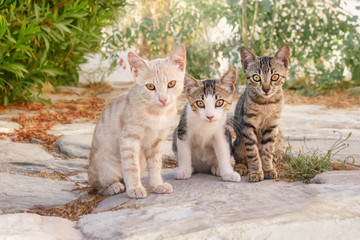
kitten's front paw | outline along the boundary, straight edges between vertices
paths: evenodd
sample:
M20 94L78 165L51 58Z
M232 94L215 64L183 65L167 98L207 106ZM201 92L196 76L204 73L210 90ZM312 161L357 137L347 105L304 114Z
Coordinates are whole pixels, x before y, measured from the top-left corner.
M258 182L263 180L264 178L264 173L261 169L260 171L255 171L249 172L249 182Z
M182 180L188 179L190 178L192 174L192 170L188 170L177 168L174 175L175 179Z
M239 174L240 173L235 172L232 172L232 173L224 175L223 177L222 175L222 179L225 181L238 182L242 181L241 180L241 178Z
M216 176L220 176L220 172L218 167L214 166L213 167L212 165L211 170L212 175Z
M173 192L173 188L171 184L164 182L166 183L164 183L160 185L154 186L156 187L151 187L151 190L156 193L163 194L168 194Z
M277 177L277 173L275 169L271 169L268 171L264 171L264 178L267 179L276 179Z
M124 192L125 190L125 185L123 183L119 182L115 182L109 186L101 191L99 191L100 194L104 196L108 196L113 195Z
M130 189L127 189L127 195L131 198L135 198L140 199L145 198L147 197L147 193L144 187L142 186L134 188Z
M242 176L246 175L247 173L247 169L246 165L242 164L236 164L234 168L234 170L240 174Z

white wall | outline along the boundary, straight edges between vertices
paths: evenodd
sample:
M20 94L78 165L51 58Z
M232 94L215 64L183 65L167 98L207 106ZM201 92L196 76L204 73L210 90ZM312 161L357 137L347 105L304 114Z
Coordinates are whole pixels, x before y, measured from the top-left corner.
M103 57L101 53L93 54L89 54L85 57L89 62L80 65L79 78L79 83L84 84L105 81L103 82L118 83L132 82L134 81L130 71L128 62L127 61L127 51L120 51L110 55L109 53L107 59ZM116 65L114 69L110 70L111 64L115 59Z

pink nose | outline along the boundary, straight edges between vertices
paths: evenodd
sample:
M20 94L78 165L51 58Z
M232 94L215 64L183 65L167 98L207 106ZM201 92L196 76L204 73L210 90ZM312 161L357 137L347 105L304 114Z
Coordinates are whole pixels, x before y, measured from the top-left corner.
M205 116L211 121L212 120L214 116Z
M167 98L163 99L159 99L160 102L165 105L166 101L167 103Z

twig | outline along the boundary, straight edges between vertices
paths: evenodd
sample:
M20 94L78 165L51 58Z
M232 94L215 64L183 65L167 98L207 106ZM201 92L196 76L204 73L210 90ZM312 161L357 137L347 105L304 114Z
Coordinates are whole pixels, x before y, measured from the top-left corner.
M58 66L58 68L61 68L67 58L68 58L74 47L74 43L72 39L70 39L71 43L70 47L68 51L64 57L61 62Z
M254 44L255 40L254 37L255 31L255 27L257 19L258 7L258 0L256 0L255 5L254 16L252 25L251 34L251 48L254 49Z
M74 1L72 0L65 0L65 1L58 4L54 6L50 9L50 12L54 12L53 11L56 7L58 9L64 6L68 3Z
M106 208L106 209L100 211L96 210L95 210L91 213L100 213L104 212L111 211L119 209L123 209L125 207L121 207L124 205L136 199L137 198L132 198L124 202L119 204L116 206L110 208Z
M243 38L243 42L245 46L248 46L248 38L247 33L248 35L247 26L247 1L245 0L243 0L243 4L242 21L243 24L242 28Z

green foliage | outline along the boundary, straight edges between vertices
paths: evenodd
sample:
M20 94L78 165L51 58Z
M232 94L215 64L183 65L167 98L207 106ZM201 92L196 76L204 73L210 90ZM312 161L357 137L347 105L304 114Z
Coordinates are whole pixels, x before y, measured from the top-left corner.
M257 55L273 55L282 44L288 44L291 48L291 65L288 84L310 95L314 95L337 86L344 81L343 76L345 66L351 71L352 75L351 85L360 85L360 34L355 28L359 27L358 16L351 16L340 4L340 0L322 1L311 0L307 1L296 0L282 1L272 0L248 1L245 9L242 1L234 0L223 1L219 0L202 1L186 0L171 0L166 2L159 0L143 0L139 9L133 8L120 29L116 29L111 36L111 49L127 49L131 47L135 47L148 58L164 56L172 49L174 44L182 42L188 46L188 72L197 77L213 77L217 73L222 59L236 67L242 79L242 71L239 54L241 46L246 46L254 50ZM227 26L232 32L227 39L215 40L212 31L225 18ZM306 81L293 85L296 79L304 76Z
M317 174L326 171L332 170L332 159L339 151L343 150L349 146L349 144L345 143L351 136L351 131L347 137L343 139L341 132L336 132L340 135L338 139L327 152L326 154L319 153L318 149L314 150L309 149L306 144L306 140L304 137L304 144L307 152L303 152L305 149L299 149L299 153L297 155L293 153L290 143L286 150L286 159L283 164L286 175L290 181L294 181L301 180L307 182Z
M208 27L213 26L216 22L216 18L212 18L210 11L216 12L216 7L219 7L218 1L211 0L207 1L198 1L188 0L178 1L142 0L139 8L134 7L130 10L126 22L125 19L121 27L113 30L109 35L109 40L106 46L107 50L126 50L135 46L140 50L140 53L149 59L167 56L173 49L176 44L184 43L187 47L187 71L196 77L208 77L217 72L217 68L219 64L216 58L219 51L212 46L206 34ZM141 20L137 19L140 14ZM203 12L204 8L207 12Z
M55 86L62 84L78 84L78 65L84 62L83 54L100 50L102 39L102 29L106 26L112 26L119 17L120 11L125 5L126 0L108 0L70 1L46 0L42 1L20 0L1 0L0 7L0 104L6 105L10 102L44 101L38 97L44 86L48 84Z

